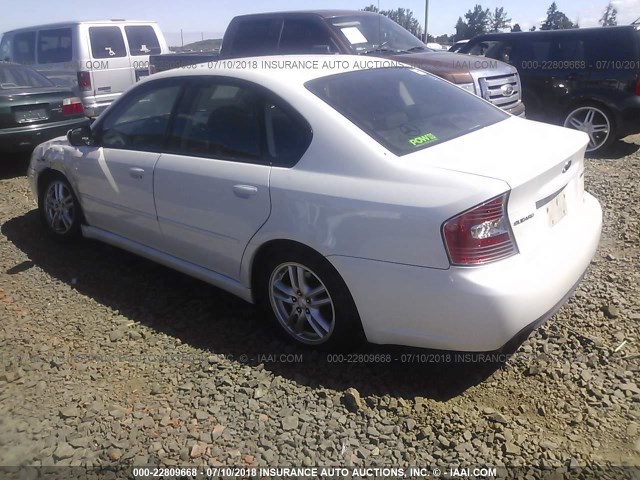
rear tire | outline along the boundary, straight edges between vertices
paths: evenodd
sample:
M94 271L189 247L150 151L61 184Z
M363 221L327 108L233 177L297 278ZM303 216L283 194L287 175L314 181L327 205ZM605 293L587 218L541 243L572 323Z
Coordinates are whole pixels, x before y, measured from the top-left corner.
M355 304L346 285L338 273L328 261L315 252L299 249L286 252L279 252L269 257L263 265L259 283L261 304L281 331L298 344L308 347L334 350L347 347L352 348L358 346L364 338L360 321Z
M45 179L39 195L38 206L41 219L50 235L56 239L62 241L69 241L74 240L80 237L82 214L80 205L71 186L65 177L61 174L51 174Z
M616 139L616 129L613 115L603 106L596 103L586 103L572 107L566 114L563 123L565 127L583 131L588 134L590 140L586 152L591 155L595 154L599 154L607 150Z

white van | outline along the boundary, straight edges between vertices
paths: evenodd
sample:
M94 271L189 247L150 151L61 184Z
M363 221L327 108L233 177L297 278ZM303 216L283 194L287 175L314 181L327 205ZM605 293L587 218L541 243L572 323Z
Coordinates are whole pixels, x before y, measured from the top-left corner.
M36 26L5 32L0 43L0 59L31 66L52 80L56 84L74 88L82 101L88 116L96 116L103 110L129 86L148 74L149 54L168 53L169 49L157 23L148 21L117 20L79 21Z

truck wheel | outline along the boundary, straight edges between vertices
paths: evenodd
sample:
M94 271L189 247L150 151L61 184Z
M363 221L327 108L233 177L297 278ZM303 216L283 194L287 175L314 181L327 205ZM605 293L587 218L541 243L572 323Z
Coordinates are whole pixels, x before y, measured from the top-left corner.
M597 104L583 104L579 106L574 107L566 114L564 122L565 127L582 131L588 134L589 138L589 143L587 147L586 152L590 154L600 153L606 150L616 139L615 124L612 116L606 108Z

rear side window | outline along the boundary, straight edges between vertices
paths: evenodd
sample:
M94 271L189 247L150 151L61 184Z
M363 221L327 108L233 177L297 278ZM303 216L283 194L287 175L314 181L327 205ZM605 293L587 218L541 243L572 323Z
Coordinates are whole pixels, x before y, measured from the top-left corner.
M427 73L415 69L401 68L356 71L319 78L306 83L307 88L339 112L378 142L397 155L403 155L450 140L501 121L509 117L507 113L486 103L478 97Z
M621 29L609 27L604 29L596 34L592 33L585 38L587 51L590 57L590 63L600 70L619 70L621 66L611 62L622 61L635 61L639 60L637 47L634 43L634 33L632 29L624 28Z
M566 39L562 39L557 45L556 59L560 61L586 61L585 48L585 42L579 38L568 38Z
M298 114L275 104L268 103L265 107L265 124L268 149L274 165L286 167L290 167L296 164L306 151L311 141L312 135L311 130L306 121Z
M14 48L13 61L22 64L35 64L35 49L36 31L17 33L14 37Z
M162 53L159 42L153 27L148 25L142 26L125 26L125 32L127 36L130 54L133 56L156 54Z
M91 48L93 58L109 58L126 57L126 51L123 37L120 28L114 26L112 27L90 27L89 32Z
M254 19L252 20L243 20L238 22L237 29L235 33L232 48L234 55L255 55L275 53L277 47L280 31L281 21L274 19Z
M39 31L38 38L38 64L66 62L71 61L72 57L72 35L70 27L61 29L43 30Z
M279 52L284 54L307 53L333 53L338 51L330 36L329 32L319 23L310 19L287 19L285 21L280 40Z
M243 86L231 85L217 81L199 85L188 112L181 112L176 121L172 135L172 149L181 154L234 160L246 162L256 162L261 156L261 131L259 110L262 103L258 94L251 89Z
M123 98L123 103L106 117L102 125L102 146L108 148L157 151L164 145L171 114L175 103L181 91L181 86L173 85L166 85L144 90L140 89Z

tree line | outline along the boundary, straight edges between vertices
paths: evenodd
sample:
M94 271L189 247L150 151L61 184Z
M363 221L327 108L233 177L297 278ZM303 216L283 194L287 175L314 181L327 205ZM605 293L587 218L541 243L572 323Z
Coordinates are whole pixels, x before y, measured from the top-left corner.
M469 39L481 34L509 30L513 32L523 31L518 23L514 23L503 7L496 7L494 11L477 4L464 15L464 19L461 15L455 25L455 34L450 36L445 34L435 37L429 34L427 42L449 43L460 40ZM419 22L414 16L412 10L403 8L384 10L379 10L376 6L371 4L362 10L379 13L390 18L420 39L424 39L423 29ZM579 28L578 19L574 22L569 19L566 14L559 10L557 4L554 0L547 10L547 17L540 25L539 30L550 30ZM599 21L601 26L617 26L617 10L611 1L607 5ZM538 27L532 26L528 31L535 31Z

